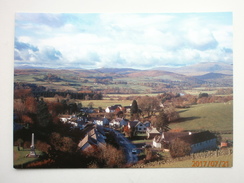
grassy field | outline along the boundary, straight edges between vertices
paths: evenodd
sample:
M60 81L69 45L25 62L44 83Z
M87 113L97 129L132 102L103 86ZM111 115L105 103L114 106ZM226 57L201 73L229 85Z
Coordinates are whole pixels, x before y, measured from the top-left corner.
M226 103L220 103L200 104L191 106L191 108L183 109L179 110L179 112L181 119L177 122L171 124L168 126L172 129L195 130L206 130L223 132L232 131L233 129L233 101ZM232 138L232 134L226 134L226 137L231 140Z
M154 162L143 165L143 168L193 168L191 167L198 168L210 168L208 167L215 168L215 167L217 168L221 167L222 168L232 167L233 165L233 155L222 155L224 156L215 157L201 158L197 159L191 160L185 160L168 163L164 164L159 162ZM199 163L197 167L194 163L195 162L197 162ZM135 168L141 167L140 166L140 165L136 165ZM211 162L212 164L211 166Z
M32 162L38 159L39 158L27 158L25 157L30 151L26 149L23 150L22 147L20 151L17 150L17 146L14 146L14 160L13 165L16 166L31 162ZM38 155L42 154L42 152L37 150L36 149L36 154Z
M87 107L90 102L91 102L95 105L92 107L96 108L101 107L104 109L109 106L116 105L114 104L119 104L123 106L128 106L133 102L130 100L80 100L80 103L81 101L83 107Z

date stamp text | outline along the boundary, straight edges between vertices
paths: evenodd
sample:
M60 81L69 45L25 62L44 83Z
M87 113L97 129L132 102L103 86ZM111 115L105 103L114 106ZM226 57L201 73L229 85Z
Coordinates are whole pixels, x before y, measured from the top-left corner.
M192 167L229 167L229 161L192 161Z

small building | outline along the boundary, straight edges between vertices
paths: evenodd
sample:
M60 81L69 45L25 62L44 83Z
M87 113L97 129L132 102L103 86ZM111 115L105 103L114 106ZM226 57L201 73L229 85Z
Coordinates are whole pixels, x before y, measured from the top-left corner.
M105 134L102 128L93 124L89 124L83 129L81 133L82 133L82 137L78 145L78 148L82 151L86 151L91 147L95 146L100 147L104 147L106 143L105 140Z
M145 126L145 124L139 121L138 122L135 127L136 132L141 133L146 133L147 126Z
M70 115L63 115L59 116L60 121L64 123L65 123L71 120L72 116Z
M95 118L93 119L93 123L100 126L104 126L109 125L109 120L108 119L104 117L105 118Z
M169 149L170 144L177 138L185 142L190 145L191 151L191 153L194 153L207 150L213 150L217 148L217 137L212 133L208 131L204 131L202 132L197 133L187 132L163 132L162 135L155 136L153 140L153 146L159 148Z
M116 105L107 107L105 110L106 113L112 113L116 111L116 109L122 111L122 106L118 104Z
M128 128L130 129L134 129L139 122L138 120L133 120L135 121L129 121L128 124Z
M173 140L179 137L188 135L188 134L192 132L162 132L162 134L160 135L155 136L153 140L153 146L158 148L162 148L169 149L169 145L171 142Z
M188 134L190 135L180 137L180 139L189 144L190 144L191 148L191 153L194 153L209 150L215 150L217 147L217 139L216 135L208 131L198 132L200 133Z
M117 119L113 119L109 124L110 127L119 128L123 126L126 126L128 124L127 120L126 120L123 118L115 118Z
M143 123L146 127L150 127L151 126L151 122L150 121L146 121Z
M123 109L124 112L129 113L130 113L131 109L131 106L124 106Z
M156 136L161 134L160 133L156 128L152 127L147 127L146 133L147 135L147 139L152 139Z

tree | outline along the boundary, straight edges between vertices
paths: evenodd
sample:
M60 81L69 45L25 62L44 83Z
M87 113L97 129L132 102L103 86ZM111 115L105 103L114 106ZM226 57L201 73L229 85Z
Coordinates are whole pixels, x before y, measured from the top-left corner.
M70 138L68 137L62 137L59 133L53 132L51 135L50 139L51 147L53 150L58 151L70 153L75 152L75 151L77 147L76 143Z
M124 115L123 111L118 111L116 115L118 116L116 117L122 118Z
M199 96L199 98L206 97L210 96L207 94L209 93L200 93Z
M18 145L18 151L20 151L20 146L21 148L23 143L24 143L23 139L19 138L17 141Z
M190 154L191 150L190 144L189 144L182 140L178 138L177 138L173 140L172 141L170 144L170 154L172 158L182 157Z
M28 116L26 115L22 115L21 120L22 118L22 121L26 124L33 124L33 120Z
M90 100L90 96L88 94L85 96L85 100Z
M175 109L173 106L170 106L164 109L164 114L165 112L168 121L171 122L176 120L180 118L179 114Z
M32 113L36 113L37 102L35 98L31 96L27 96L29 97L26 97L25 101L25 105L28 112Z
M91 110L93 108L94 104L95 103L91 102L87 105Z
M46 103L42 98L38 103L37 106L37 116L38 124L43 127L46 127L52 123L52 117L48 110L48 107Z
M171 129L168 127L169 123L167 116L164 111L160 111L158 115L159 116L157 116L153 118L152 119L152 125L159 131L168 131Z
M112 168L118 167L122 167L125 162L125 158L124 154L122 150L119 150L114 147L110 145L105 146L107 147L102 148L102 150L99 156L100 156L100 158L104 163L103 167Z
M145 96L146 97L142 97L138 99L138 104L139 108L143 111L141 112L146 112L148 116L151 116L155 114L155 112L157 112L160 108L160 101L157 97L153 97Z
M130 111L132 115L135 114L139 113L138 112L138 105L136 100L133 100L131 107L131 110Z

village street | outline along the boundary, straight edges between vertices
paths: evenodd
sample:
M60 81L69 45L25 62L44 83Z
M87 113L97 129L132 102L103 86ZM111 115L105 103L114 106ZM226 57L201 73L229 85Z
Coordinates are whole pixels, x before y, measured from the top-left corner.
M115 139L116 137L116 141L123 150L124 151L126 156L127 164L136 163L138 160L136 146L129 141L124 135L115 130L110 128L105 128L104 126L104 130L107 131L112 131L114 134Z

